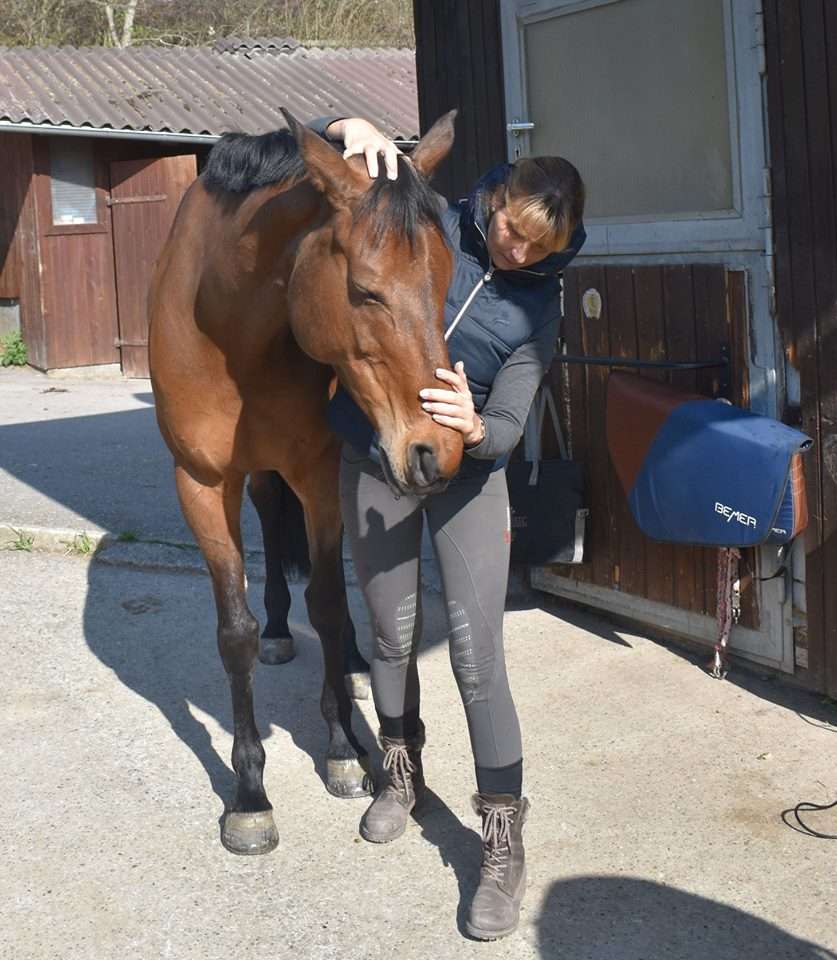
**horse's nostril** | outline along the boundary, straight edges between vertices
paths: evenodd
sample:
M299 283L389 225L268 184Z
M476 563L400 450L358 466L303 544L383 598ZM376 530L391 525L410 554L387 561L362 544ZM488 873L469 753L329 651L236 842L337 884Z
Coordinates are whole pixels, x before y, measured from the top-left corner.
M435 450L432 446L424 443L417 443L412 445L410 452L410 463L415 481L422 486L430 486L439 479L439 468Z

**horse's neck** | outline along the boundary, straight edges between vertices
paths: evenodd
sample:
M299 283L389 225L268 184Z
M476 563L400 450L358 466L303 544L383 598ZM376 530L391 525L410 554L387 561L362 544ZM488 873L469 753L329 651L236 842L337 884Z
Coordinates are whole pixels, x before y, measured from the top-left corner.
M310 186L306 180L290 188L272 187L260 192L245 201L237 218L236 227L239 233L239 247L243 258L249 261L248 266L252 269L259 267L268 273L281 263L287 268L289 259L292 269L292 259L301 238L322 220L325 212L325 204L321 195ZM257 261L252 260L253 253L257 253ZM261 274L257 274L257 279L261 280Z
M249 335L258 339L271 339L287 328L287 287L300 241L324 217L324 200L306 181L289 188L274 186L252 193L220 225L222 240L216 244L212 261L204 272L204 284L209 297L217 302L232 324L234 316L240 320L246 317Z

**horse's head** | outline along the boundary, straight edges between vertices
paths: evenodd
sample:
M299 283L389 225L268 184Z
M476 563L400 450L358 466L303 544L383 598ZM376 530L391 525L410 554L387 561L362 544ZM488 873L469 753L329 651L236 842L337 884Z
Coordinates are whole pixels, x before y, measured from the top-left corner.
M459 468L463 449L461 433L436 424L421 407L419 390L436 384L435 368L451 366L443 336L445 295L451 278L452 260L440 223L443 200L428 187L427 179L452 146L454 112L442 117L417 145L410 160L400 157L398 180L387 180L383 168L378 180L370 180L364 160L354 157L347 161L321 138L286 115L304 160L310 182L326 199L324 221L301 241L289 287L290 321L298 344L311 356L334 367L340 380L375 426L395 484L404 491L427 494L443 487Z

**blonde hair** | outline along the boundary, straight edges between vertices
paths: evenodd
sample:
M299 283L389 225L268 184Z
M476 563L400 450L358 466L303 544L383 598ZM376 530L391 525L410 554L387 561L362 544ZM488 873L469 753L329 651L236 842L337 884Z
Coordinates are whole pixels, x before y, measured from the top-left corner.
M585 186L577 169L566 159L559 157L521 158L513 164L505 184L499 186L492 197L491 212L505 207L521 232L531 241L540 242L556 251L565 249L575 228L582 218L585 200Z

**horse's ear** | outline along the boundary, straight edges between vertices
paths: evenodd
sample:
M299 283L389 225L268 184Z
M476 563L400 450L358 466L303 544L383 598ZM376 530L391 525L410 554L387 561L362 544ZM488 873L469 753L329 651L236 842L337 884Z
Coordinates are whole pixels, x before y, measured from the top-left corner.
M440 117L421 139L410 155L411 160L418 171L426 178L431 177L437 166L449 153L454 141L454 121L458 111L454 109Z
M280 109L296 141L312 185L323 194L335 208L346 207L363 191L350 167L341 154L315 133L302 124L285 108Z

